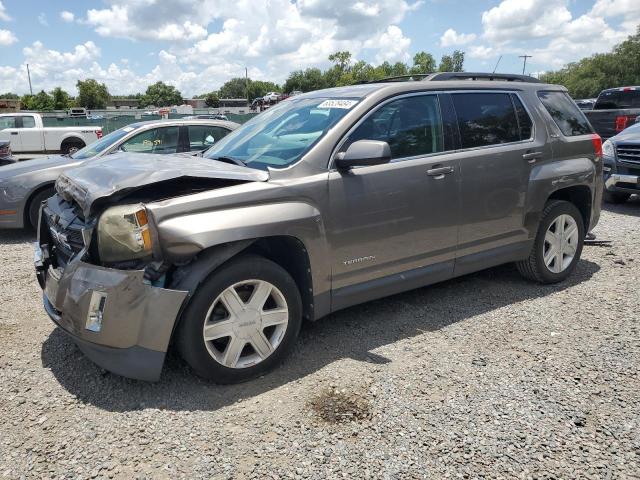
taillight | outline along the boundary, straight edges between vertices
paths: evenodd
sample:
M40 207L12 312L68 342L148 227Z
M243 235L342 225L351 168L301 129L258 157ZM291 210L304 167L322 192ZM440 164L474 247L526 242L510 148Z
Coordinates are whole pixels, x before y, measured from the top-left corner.
M96 131L97 138L100 139L102 138L103 134L102 129L100 129Z
M615 120L615 129L616 133L623 131L626 127L628 121L628 117L626 116L617 116Z
M596 160L600 160L601 159L603 155L602 146L602 141L601 137L597 134L593 134L591 138L592 138L592 142L594 149Z

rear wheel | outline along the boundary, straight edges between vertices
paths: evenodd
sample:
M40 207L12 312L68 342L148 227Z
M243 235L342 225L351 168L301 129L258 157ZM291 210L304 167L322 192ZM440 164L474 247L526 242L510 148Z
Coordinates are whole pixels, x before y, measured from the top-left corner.
M182 356L198 375L222 383L235 383L247 380L263 374L275 367L291 350L299 333L302 317L300 294L294 281L288 273L278 265L262 257L250 255L233 260L209 277L198 289L185 311L177 332L177 346Z
M604 202L612 204L621 204L626 202L630 198L630 194L615 192L611 192L605 189L603 193L603 198Z
M49 187L36 194L31 200L29 204L28 211L28 217L29 227L35 230L37 227L39 217L39 213L41 205L44 201L55 194L55 191L53 187Z
M542 283L549 284L563 281L571 274L580 257L585 236L584 225L581 213L573 204L566 201L553 200L546 204L532 250L528 258L517 263L517 268L524 277Z
M84 142L78 139L72 139L64 142L61 146L61 152L64 154L68 154L70 155L85 147Z

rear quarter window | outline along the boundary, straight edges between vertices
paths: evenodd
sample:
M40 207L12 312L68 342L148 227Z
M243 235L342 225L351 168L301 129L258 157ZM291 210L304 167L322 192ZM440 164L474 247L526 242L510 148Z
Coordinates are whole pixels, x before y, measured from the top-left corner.
M636 88L637 89L621 90L617 90L605 91L600 94L593 108L596 109L615 109L636 108L640 108L640 90Z
M558 127L565 136L575 136L593 133L593 129L583 114L567 93L558 91L541 91L537 93L543 105L550 115Z

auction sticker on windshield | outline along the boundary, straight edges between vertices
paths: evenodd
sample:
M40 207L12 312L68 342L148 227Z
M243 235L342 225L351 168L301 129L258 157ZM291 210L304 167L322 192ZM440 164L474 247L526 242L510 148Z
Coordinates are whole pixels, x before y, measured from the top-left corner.
M357 103L357 100L333 99L329 100L326 100L319 104L316 108L325 108L329 109L332 108L345 109L349 109L353 107Z

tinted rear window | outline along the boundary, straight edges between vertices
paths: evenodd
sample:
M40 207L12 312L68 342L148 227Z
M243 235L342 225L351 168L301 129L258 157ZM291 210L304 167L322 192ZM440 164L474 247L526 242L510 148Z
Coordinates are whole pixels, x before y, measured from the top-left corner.
M539 91L538 95L542 103L551 116L558 127L565 136L574 136L592 133L594 132L583 114L567 94L563 92L545 91Z
M516 113L509 93L453 93L452 96L458 120L458 124L461 137L462 148L469 148L514 142L520 140L520 135Z
M636 89L635 90L619 91L621 90L606 91L602 92L599 96L593 109L613 109L636 108L640 108L640 90Z

